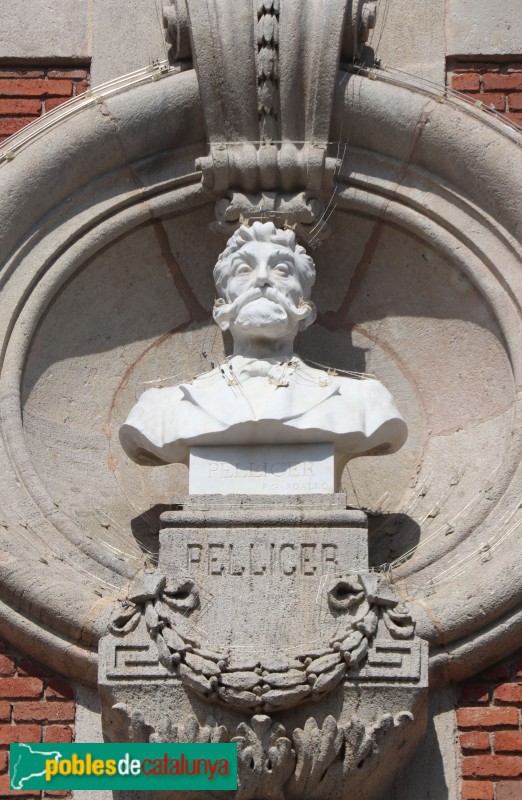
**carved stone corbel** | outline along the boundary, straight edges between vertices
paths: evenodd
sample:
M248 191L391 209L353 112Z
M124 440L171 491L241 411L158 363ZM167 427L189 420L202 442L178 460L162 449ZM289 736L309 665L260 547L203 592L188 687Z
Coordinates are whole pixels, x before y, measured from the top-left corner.
M217 222L237 222L241 220L270 217L277 225L299 225L301 234L314 229L324 210L323 198L330 194L334 185L336 159L329 154L330 124L335 82L340 58L356 58L375 21L375 2L364 0L327 0L321 3L296 0L192 0L188 6L183 0L175 0L163 10L168 41L172 42L178 57L186 56L189 28L194 65L197 72L207 131L209 154L198 160L203 185L217 195L228 198L230 206L224 213L222 201L216 208ZM275 194L269 209L266 203L266 192ZM230 224L217 228L230 233Z

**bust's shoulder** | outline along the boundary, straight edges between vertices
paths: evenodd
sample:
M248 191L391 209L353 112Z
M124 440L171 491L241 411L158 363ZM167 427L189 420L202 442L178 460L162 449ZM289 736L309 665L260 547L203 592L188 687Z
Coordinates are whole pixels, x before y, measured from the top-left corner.
M177 396L181 398L184 394L184 389L194 385L210 384L219 380L221 376L219 368L215 368L210 371L201 374L173 386L159 387L154 387L147 390L141 395L140 400L144 400L147 402L156 402L160 401L164 398L173 398Z
M357 377L350 377L337 372L333 369L329 370L315 368L299 359L298 372L308 377L308 379L325 386L335 384L338 388L340 394L344 396L357 397L365 397L369 398L376 397L391 397L390 393L379 380L365 376Z
M296 374L316 383L323 385L325 385L339 382L339 377L335 371L336 370L327 370L315 367L304 361L300 358L295 356L290 363L294 363L296 370Z
M156 387L150 388L141 394L138 401L138 405L146 407L151 407L164 404L165 402L169 402L176 399L180 399L183 395L180 386L173 386L171 387Z
M202 373L197 376L196 375L192 381L188 381L183 384L188 386L196 384L197 385L203 386L215 384L216 382L221 383L222 379L222 368L218 366L207 372Z

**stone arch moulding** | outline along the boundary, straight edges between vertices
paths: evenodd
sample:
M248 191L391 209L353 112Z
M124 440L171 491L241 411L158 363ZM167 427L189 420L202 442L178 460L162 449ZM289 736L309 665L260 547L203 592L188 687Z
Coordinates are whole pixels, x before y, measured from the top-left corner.
M420 634L430 640L434 681L458 679L510 651L522 631L522 555L514 545L521 513L520 428L521 273L517 239L520 149L500 122L481 123L477 116L455 104L440 104L419 91L340 72L334 104L329 155L337 161L334 191L322 198L338 229L360 218L370 225L374 239L365 243L368 262L385 232L393 231L425 246L471 285L496 326L496 338L511 373L503 396L510 399L500 414L504 443L499 460L485 477L462 482L458 490L439 485L433 497L422 491L435 464L441 468L440 442L427 427L420 435L425 445L403 492L403 511L445 497L450 522L465 507L464 522L438 532L428 508L421 511L420 547L392 563L392 579L414 609ZM207 152L196 74L189 69L148 85L132 88L74 116L42 135L2 166L0 230L5 256L0 277L2 298L1 461L0 577L3 601L0 633L18 646L78 680L96 683L96 643L105 628L108 609L142 564L122 561L98 539L89 537L46 488L45 476L34 467L24 431L21 389L28 350L49 307L84 265L118 240L158 219L188 218L220 199L202 185L195 161ZM344 331L350 329L350 303L341 304L324 305L323 318ZM474 449L473 443L463 446L464 459L473 462L500 431L492 424ZM365 278L363 258L346 284L347 294ZM318 268L332 269L331 256L317 251ZM448 379L456 379L456 365L448 365ZM461 431L445 431L448 444ZM401 338L387 342L391 353ZM389 253L390 269L394 268L394 253ZM400 330L402 317L392 323Z

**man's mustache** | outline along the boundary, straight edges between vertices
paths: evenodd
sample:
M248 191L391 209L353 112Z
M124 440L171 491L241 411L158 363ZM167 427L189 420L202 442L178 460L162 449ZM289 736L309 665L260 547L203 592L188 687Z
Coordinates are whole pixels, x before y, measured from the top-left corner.
M310 315L313 308L312 304L302 299L298 307L287 297L274 287L266 287L263 289L256 287L247 290L236 298L232 303L227 303L222 299L218 299L215 304L213 313L214 319L225 331L228 327L230 322L236 318L242 308L250 303L262 298L265 298L283 307L289 316L297 320L303 319Z

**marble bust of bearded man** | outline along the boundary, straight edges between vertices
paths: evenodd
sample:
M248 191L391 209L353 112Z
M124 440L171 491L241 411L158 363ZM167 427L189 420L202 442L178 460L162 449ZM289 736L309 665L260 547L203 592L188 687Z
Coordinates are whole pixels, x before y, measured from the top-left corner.
M179 462L187 464L191 446L333 443L337 476L350 458L362 455L393 453L403 445L407 437L407 427L386 388L378 380L343 377L307 366L292 350L296 334L310 325L317 315L310 297L315 278L315 265L302 246L297 244L293 231L277 229L273 223L254 222L252 226L242 225L229 240L214 269L214 277L219 298L214 306L214 320L222 330L230 330L234 344L233 355L217 368L188 382L172 387L150 389L143 394L120 430L120 440L126 453L140 465L158 465Z

